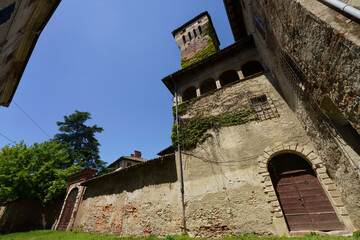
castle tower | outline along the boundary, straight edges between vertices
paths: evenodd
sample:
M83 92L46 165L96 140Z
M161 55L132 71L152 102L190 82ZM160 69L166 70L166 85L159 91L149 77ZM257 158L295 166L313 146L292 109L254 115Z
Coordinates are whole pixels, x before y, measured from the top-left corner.
M207 57L220 50L219 49L220 43L211 20L211 18L207 11L205 11L172 32L176 42L181 51L181 69L186 67Z

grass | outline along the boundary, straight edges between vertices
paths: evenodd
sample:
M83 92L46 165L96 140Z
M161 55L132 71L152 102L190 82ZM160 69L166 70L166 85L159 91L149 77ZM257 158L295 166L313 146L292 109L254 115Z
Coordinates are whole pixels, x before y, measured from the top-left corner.
M206 240L204 239L196 238L192 238L186 235L167 236L166 238L158 238L152 235L147 237L131 238L125 238L116 236L91 233L67 232L47 230L37 230L39 231L34 231L19 233L15 233L0 235L0 240L64 240L62 239L71 240L111 240L115 239L132 240ZM307 239L314 240L333 240L337 239L341 240L352 239L359 239L355 233L353 237L330 236L324 235L312 234L299 237L290 237L292 238L284 237L271 236L267 237L253 234L252 235L236 236L228 236L220 239L223 240L283 240L289 239L294 240L303 240Z

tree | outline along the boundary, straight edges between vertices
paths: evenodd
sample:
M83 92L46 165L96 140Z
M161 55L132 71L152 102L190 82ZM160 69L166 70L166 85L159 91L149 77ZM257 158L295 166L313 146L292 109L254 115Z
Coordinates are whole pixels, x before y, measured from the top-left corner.
M1 149L0 154L0 202L5 202L23 199L38 199L46 203L51 202L57 199L61 199L65 194L67 186L67 176L80 170L82 167L74 166L67 167L70 161L68 153L68 145L54 140L50 140L42 143L36 143L29 147L22 142L13 146L7 145Z
M92 126L88 126L84 124L88 119L91 119L91 114L88 112L75 111L74 113L68 116L64 116L64 122L57 122L57 124L61 133L56 134L54 138L59 141L69 144L70 148L69 153L71 161L70 160L70 165L74 164L83 168L88 167L96 168L102 171L105 167L105 162L100 159L99 152L99 147L100 145L98 141L95 137L95 133L101 133L104 129L96 125Z

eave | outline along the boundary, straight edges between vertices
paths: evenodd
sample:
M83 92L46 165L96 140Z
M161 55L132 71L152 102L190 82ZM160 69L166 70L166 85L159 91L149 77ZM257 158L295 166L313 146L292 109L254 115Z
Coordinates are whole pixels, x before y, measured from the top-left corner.
M0 25L0 105L2 106L9 107L20 81L27 64L33 51L37 41L42 31L61 1L62 0L0 0L0 10L5 8L15 2L15 8L10 17L7 21Z

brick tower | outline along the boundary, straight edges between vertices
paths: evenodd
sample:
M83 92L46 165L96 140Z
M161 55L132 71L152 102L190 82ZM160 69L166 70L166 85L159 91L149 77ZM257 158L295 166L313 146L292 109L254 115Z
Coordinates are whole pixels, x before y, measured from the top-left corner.
M207 11L205 11L172 32L176 42L181 51L181 68L184 68L207 57L211 55L219 50L220 43L211 20L211 18Z

